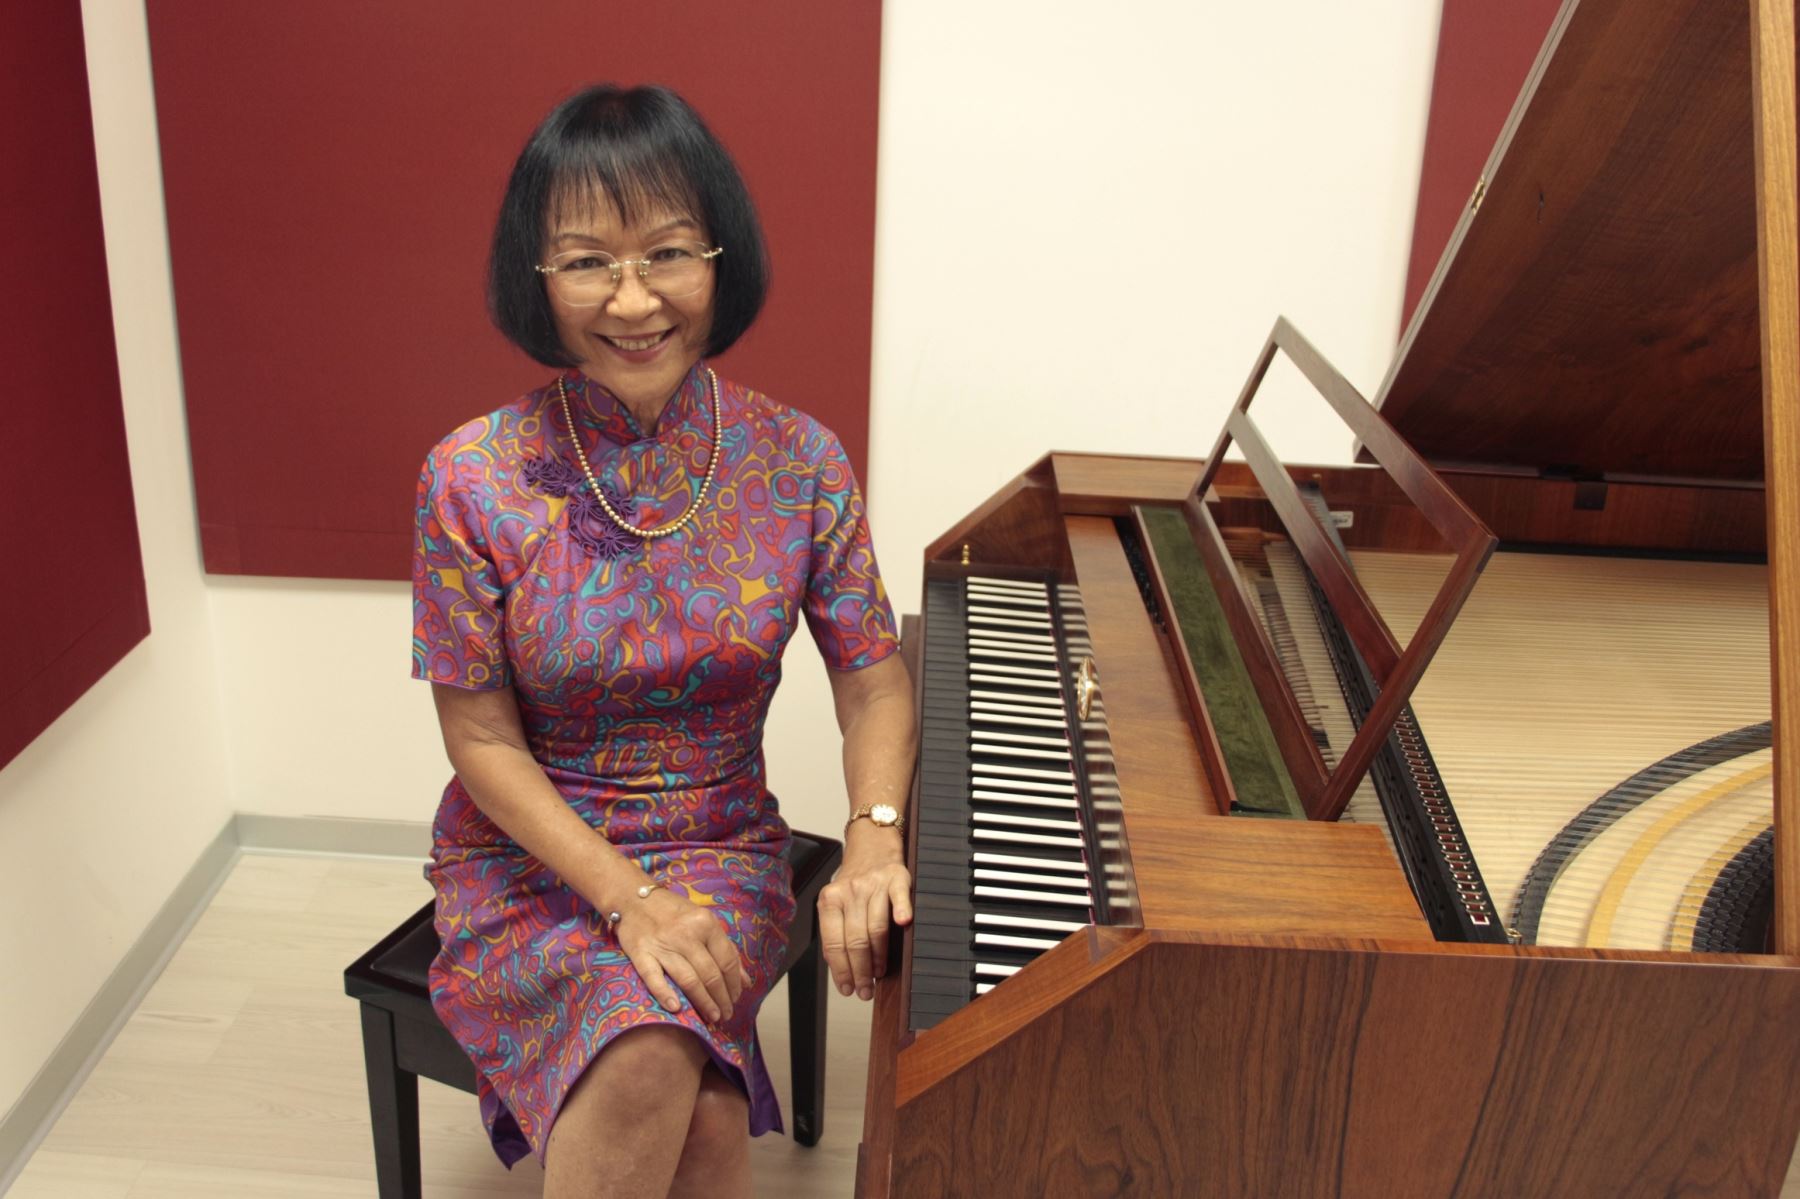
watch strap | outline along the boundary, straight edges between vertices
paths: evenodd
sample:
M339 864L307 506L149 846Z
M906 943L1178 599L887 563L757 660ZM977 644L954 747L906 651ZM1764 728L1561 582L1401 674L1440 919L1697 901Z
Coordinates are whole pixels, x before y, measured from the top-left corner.
M871 804L865 804L857 808L846 822L845 827L846 835L851 827L857 820L868 818L873 824L873 808L883 805ZM877 827L890 827L900 831L904 831L906 820L905 814L897 814L894 821L890 824L882 824Z

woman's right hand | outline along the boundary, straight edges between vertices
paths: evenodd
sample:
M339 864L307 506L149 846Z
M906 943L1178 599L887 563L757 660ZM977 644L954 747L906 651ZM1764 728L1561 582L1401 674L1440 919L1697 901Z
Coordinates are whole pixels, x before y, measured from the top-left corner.
M633 896L615 930L621 947L639 973L649 991L667 1011L678 1011L681 1005L677 986L706 1020L714 1025L730 1019L746 982L742 961L722 922L707 910L660 888L642 900Z

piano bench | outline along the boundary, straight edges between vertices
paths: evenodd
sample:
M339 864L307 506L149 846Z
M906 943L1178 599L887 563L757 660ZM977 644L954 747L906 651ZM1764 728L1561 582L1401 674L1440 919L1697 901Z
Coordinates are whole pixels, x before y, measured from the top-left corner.
M363 1042L380 1199L418 1199L421 1193L417 1079L421 1076L473 1093L477 1084L473 1064L437 1018L429 998L427 972L440 947L432 920L433 903L427 903L350 965L344 975L346 994L360 1001ZM817 899L843 858L841 842L795 831L792 835L790 857L796 906L782 973L790 976L788 999L794 1141L805 1146L816 1146L822 1131L828 973L817 942Z

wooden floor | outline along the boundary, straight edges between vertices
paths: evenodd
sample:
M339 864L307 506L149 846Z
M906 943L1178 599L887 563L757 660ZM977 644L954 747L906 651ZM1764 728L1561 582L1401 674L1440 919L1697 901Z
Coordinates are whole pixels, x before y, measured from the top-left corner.
M278 1199L376 1195L356 1002L342 993L342 970L347 964L430 896L417 863L389 859L246 855L7 1194L13 1199ZM774 1133L752 1141L757 1193L792 1199L841 1199L851 1193L865 1079L869 1008L833 995L830 1010L827 1109L822 1143L809 1151ZM530 1158L508 1173L486 1143L473 1096L423 1080L420 1085L424 1195L452 1199L539 1195L543 1172ZM765 1003L760 1023L766 1057L785 1111L789 1098L785 983Z
M429 896L416 863L385 859L246 855L15 1183L10 1199L307 1199L375 1194L356 1004L342 993L342 968ZM840 1199L851 1194L865 1075L869 1008L834 996L830 1011L828 1101L824 1138L812 1151L774 1134L752 1141L757 1193L789 1199ZM420 1085L424 1192L428 1199L539 1195L542 1173L529 1158L509 1174L495 1159L481 1131L474 1097L424 1080ZM760 1025L777 1093L788 1103L785 985L766 1002ZM1800 1174L1791 1172L1780 1199L1800 1199Z

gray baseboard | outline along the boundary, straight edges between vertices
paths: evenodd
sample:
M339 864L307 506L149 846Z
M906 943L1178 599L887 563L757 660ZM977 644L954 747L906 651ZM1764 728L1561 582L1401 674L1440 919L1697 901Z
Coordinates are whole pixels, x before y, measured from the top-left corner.
M237 813L200 854L19 1097L0 1119L0 1195L9 1189L30 1156L158 977L243 852L316 853L424 859L430 848L430 826L423 822L324 817L291 817Z
M430 825L424 822L338 817L290 817L238 812L234 819L238 843L243 850L281 852L306 852L411 858L422 860L429 854L431 837Z

